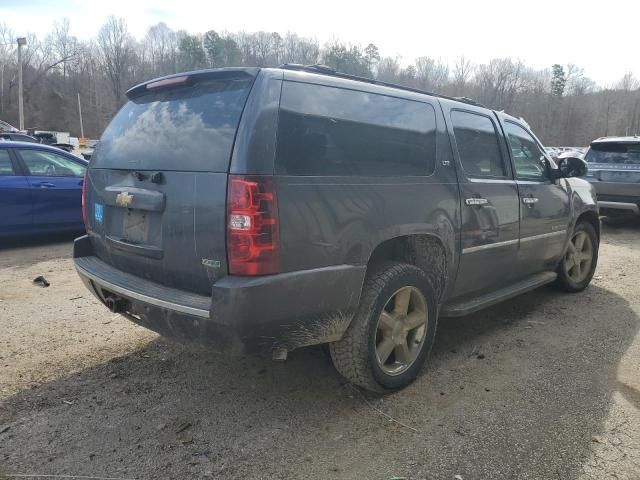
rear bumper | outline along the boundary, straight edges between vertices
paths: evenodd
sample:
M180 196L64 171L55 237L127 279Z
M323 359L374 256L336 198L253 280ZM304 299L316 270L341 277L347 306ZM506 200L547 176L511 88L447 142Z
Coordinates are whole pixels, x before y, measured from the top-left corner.
M640 183L606 182L591 179L587 178L594 187L597 195L598 205L600 209L625 211L631 213L640 214Z
M283 348L289 351L302 346L334 341L342 337L357 307L365 273L365 266L343 265L257 277L225 276L212 285L211 296L203 296L164 286L118 270L95 257L89 237L83 235L74 242L74 262L79 275L89 290L105 305L117 299L118 311L134 322L168 337L204 344L216 350L234 353L267 353L276 348Z
M639 203L624 202L612 201L598 201L599 210L600 209L617 210L621 210L636 214L640 214L640 210Z

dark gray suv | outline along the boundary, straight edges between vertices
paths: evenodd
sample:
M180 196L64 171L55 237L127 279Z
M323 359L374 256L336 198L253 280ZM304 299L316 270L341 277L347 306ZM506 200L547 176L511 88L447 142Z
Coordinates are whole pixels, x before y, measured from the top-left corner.
M372 391L402 388L415 378L432 348L438 318L464 315L551 282L570 292L582 291L590 282L597 262L600 226L592 185L576 177L587 173L583 160L568 157L555 164L523 122L465 99L454 99L333 72L323 67L288 66L270 69L242 68L191 72L153 80L128 90L129 99L104 132L88 170L83 197L87 235L75 240L74 263L86 285L109 309L165 336L204 343L217 350L235 353L267 352L280 359L299 347L327 342L336 368L349 380Z

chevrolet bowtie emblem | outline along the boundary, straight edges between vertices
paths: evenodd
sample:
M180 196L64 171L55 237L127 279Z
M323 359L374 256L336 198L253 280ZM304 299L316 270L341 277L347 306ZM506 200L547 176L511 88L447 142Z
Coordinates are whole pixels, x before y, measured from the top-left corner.
M119 193L116 197L116 203L118 206L125 207L129 207L131 204L133 200L133 195L131 195L127 192L126 191Z

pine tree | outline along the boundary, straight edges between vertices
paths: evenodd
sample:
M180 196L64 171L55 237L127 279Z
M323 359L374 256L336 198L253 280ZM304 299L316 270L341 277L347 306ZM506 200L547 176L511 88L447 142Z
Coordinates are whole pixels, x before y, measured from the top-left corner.
M554 64L552 67L552 72L553 76L551 82L551 90L552 96L557 97L561 97L563 96L567 80L565 74L563 67L559 64Z

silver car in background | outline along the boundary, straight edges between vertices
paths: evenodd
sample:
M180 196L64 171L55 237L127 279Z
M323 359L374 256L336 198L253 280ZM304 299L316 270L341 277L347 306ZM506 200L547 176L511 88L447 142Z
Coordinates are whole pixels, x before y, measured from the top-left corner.
M602 137L593 141L585 156L589 171L586 178L594 185L601 213L611 216L628 213L640 215L640 136L632 136L630 137Z

